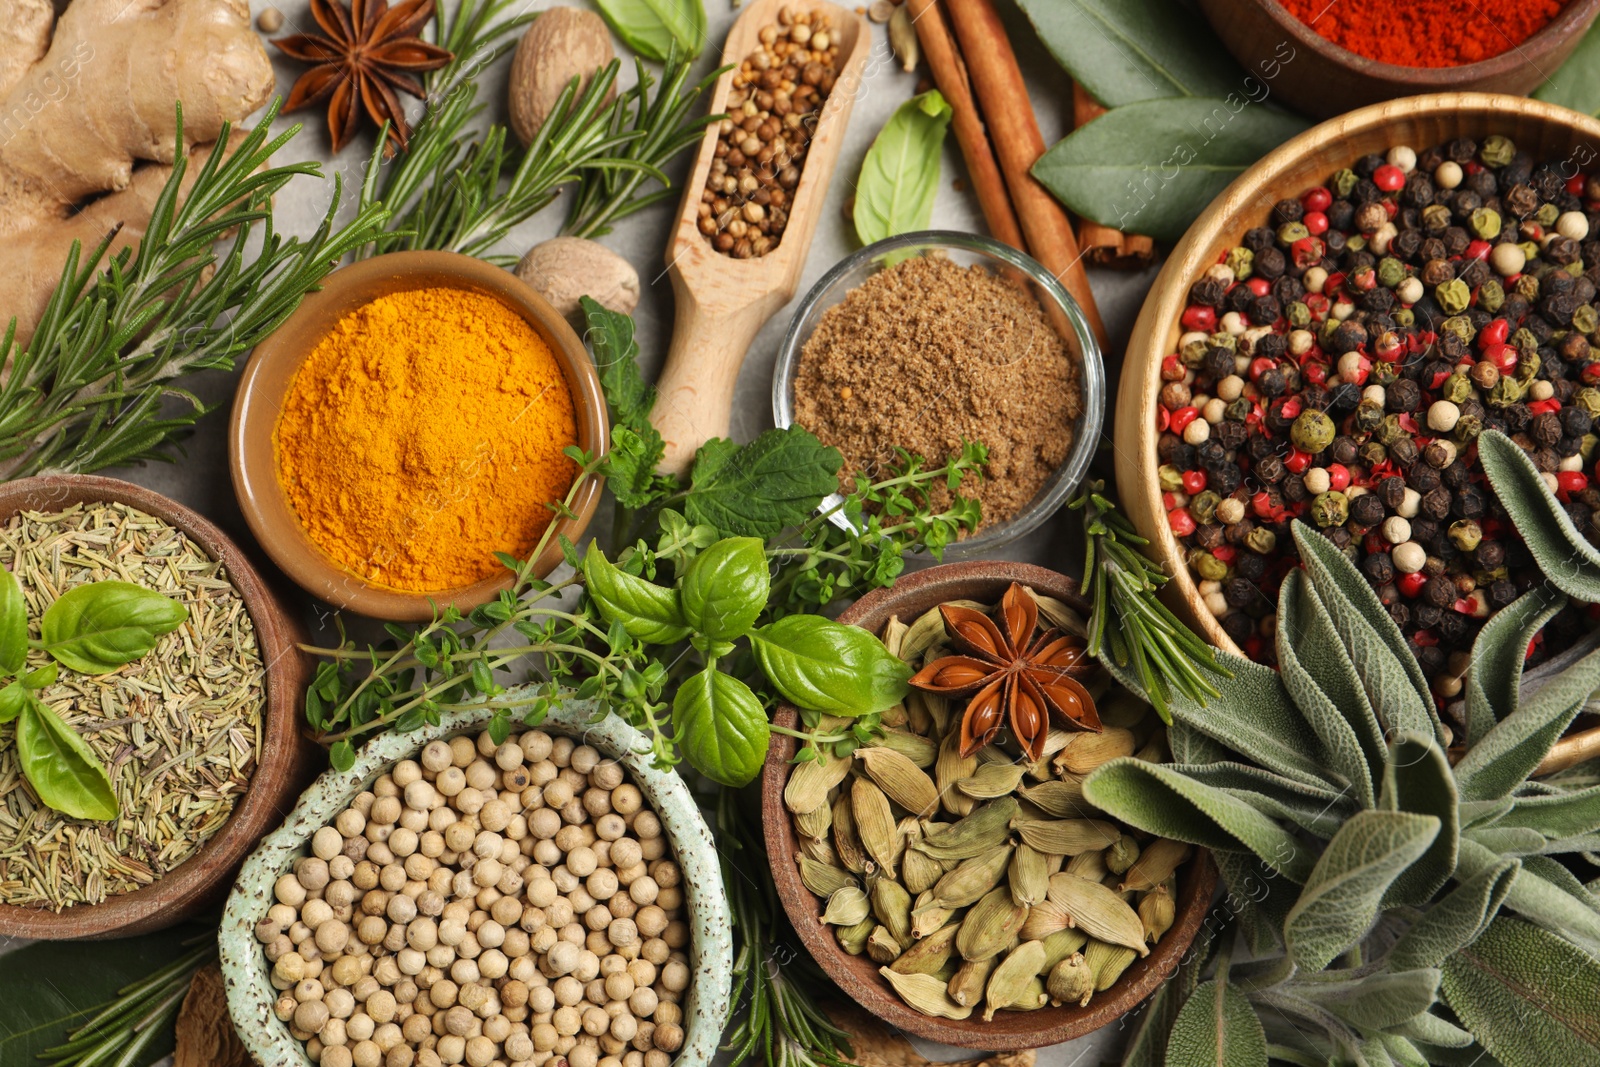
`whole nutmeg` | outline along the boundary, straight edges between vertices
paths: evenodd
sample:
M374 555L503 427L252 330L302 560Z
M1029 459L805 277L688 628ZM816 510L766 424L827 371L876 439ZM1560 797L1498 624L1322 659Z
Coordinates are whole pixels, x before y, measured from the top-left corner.
M595 12L567 7L553 7L539 15L518 44L511 68L508 97L510 125L523 146L532 142L572 79L580 78L580 93L599 70L615 58L610 36L604 20Z
M639 302L640 281L637 273L628 261L605 246L587 239L563 236L544 241L530 249L515 269L516 276L535 290L582 333L583 327L580 297L589 296L608 309L619 314L631 314Z

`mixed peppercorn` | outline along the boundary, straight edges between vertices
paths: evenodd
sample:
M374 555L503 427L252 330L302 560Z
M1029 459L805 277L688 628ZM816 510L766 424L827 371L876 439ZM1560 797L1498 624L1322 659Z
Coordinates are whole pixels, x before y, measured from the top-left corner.
M1568 163L1538 163L1504 137L1461 139L1421 152L1403 146L1363 158L1320 185L1275 205L1269 225L1251 229L1191 286L1177 351L1162 362L1158 450L1165 507L1208 607L1248 656L1273 661L1277 586L1296 563L1289 522L1309 522L1352 557L1402 630L1444 705L1460 694L1467 652L1483 621L1538 580L1538 572L1497 503L1477 462L1476 436L1490 427L1507 433L1528 452L1581 531L1599 539L1600 495L1592 476L1600 402L1600 175L1586 177ZM1536 657L1586 625L1579 609L1569 609L1537 639Z

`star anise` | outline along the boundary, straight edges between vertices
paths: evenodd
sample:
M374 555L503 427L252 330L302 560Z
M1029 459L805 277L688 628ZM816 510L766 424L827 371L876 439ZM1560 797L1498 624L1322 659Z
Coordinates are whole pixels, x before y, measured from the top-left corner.
M1000 604L1001 627L983 612L948 604L939 606L948 638L961 653L934 660L909 680L917 689L948 696L971 696L960 723L960 755L969 758L989 743L1007 720L1019 744L1030 760L1041 759L1050 723L1097 732L1102 728L1093 698L1078 680L1096 669L1081 639L1051 628L1035 638L1038 621L1037 603L1019 584L1011 584Z
M360 126L362 108L376 125L390 122L385 154L407 147L410 131L397 90L422 99L427 91L413 75L442 68L454 59L452 53L422 40L415 34L435 13L435 0L408 0L390 9L386 0L353 0L348 10L337 0L311 0L310 11L324 33L296 34L273 42L288 56L314 65L295 82L284 108L289 111L328 99L328 125L334 153L339 151Z

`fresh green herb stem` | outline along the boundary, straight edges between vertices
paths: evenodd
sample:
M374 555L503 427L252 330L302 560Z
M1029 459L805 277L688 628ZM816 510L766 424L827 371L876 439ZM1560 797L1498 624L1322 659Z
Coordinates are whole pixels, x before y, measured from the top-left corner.
M193 950L150 975L119 990L117 998L101 1012L69 1034L67 1042L44 1050L39 1057L45 1067L133 1067L146 1061L142 1054L154 1042L170 1033L196 971L217 958L214 933L206 933L188 943L201 942Z

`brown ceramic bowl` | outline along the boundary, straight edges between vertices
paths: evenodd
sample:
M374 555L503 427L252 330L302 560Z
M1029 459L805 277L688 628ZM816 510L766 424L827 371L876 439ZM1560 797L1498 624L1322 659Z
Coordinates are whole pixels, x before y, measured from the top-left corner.
M1175 350L1190 283L1266 216L1279 199L1297 194L1363 155L1404 143L1419 150L1454 138L1504 134L1538 158L1575 159L1587 167L1600 151L1600 121L1560 107L1521 97L1474 93L1444 93L1370 106L1318 125L1274 150L1241 175L1204 211L1173 250L1143 306L1126 350L1115 430L1116 473L1121 502L1134 526L1150 542L1144 551L1173 578L1163 587L1162 598L1175 613L1216 647L1243 655L1203 602L1180 545L1166 519L1158 483L1157 421L1161 360ZM1549 773L1600 753L1600 729L1574 733L1558 743L1538 773Z
M965 1020L936 1019L917 1013L897 997L867 955L852 956L842 950L829 927L820 922L824 905L801 884L795 857L800 843L782 796L797 744L794 738L775 734L763 769L762 784L764 834L776 886L789 919L811 955L849 998L891 1025L915 1035L957 1047L997 1051L1031 1049L1057 1044L1097 1030L1132 1010L1173 973L1192 942L1211 903L1217 873L1209 854L1202 851L1181 870L1175 923L1147 957L1135 961L1112 988L1095 996L1086 1009L1074 1006L1048 1007L1029 1012L1001 1011L988 1023L975 1015ZM1046 569L1022 563L975 561L933 567L901 578L893 588L870 592L838 619L878 634L892 615L908 621L943 602L958 599L997 601L1013 580L1061 600L1087 615L1091 606L1079 596L1077 580ZM797 727L797 710L786 705L777 711L777 725Z
M229 432L230 463L236 496L250 528L273 561L308 593L337 607L382 620L415 621L433 618L434 605L452 604L464 611L487 602L513 582L509 569L467 586L423 592L397 589L372 582L335 562L311 541L279 482L274 431L284 398L302 362L343 316L374 299L396 292L424 288L458 288L493 296L519 314L550 346L573 397L580 448L595 455L605 452L609 436L607 408L593 364L579 335L549 303L512 274L472 257L444 252L404 252L378 256L334 271L253 353L236 394ZM602 481L589 478L572 505L576 518L557 518L555 531L577 543L598 504ZM535 570L542 578L562 560L559 543L552 537Z
M1277 72L1269 82L1272 93L1286 103L1315 118L1328 118L1350 109L1396 98L1447 91L1483 91L1526 95L1547 80L1574 49L1600 11L1600 0L1571 0L1552 21L1519 46L1481 62L1444 68L1409 67L1381 62L1353 53L1319 35L1276 0L1198 0L1199 6L1228 50L1252 73ZM1286 44L1292 51L1292 59L1284 59Z
M59 510L77 503L114 502L133 506L182 530L224 566L253 623L266 670L266 704L258 766L226 823L194 856L151 885L92 904L75 905L58 913L47 909L0 905L0 935L49 940L124 937L169 927L219 902L231 887L234 873L262 836L283 821L316 765L312 745L300 735L301 698L311 674L311 662L297 645L306 638L299 620L283 609L239 547L205 518L161 495L127 482L95 476L40 476L0 485L0 522L22 510Z

